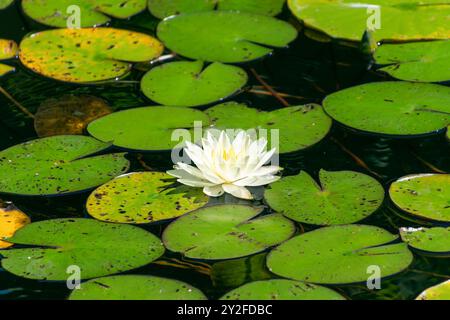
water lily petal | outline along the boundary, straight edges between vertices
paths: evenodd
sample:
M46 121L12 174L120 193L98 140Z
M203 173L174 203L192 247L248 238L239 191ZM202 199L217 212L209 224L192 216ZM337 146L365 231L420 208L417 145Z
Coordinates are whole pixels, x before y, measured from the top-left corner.
M250 193L248 189L244 187L231 184L224 184L222 186L225 192L230 194L237 198L249 200L252 200L253 198L252 194Z
M193 180L179 179L178 182L179 182L186 185L194 187L210 187L215 186L215 184L203 181L197 180Z
M224 194L224 190L223 190L222 186L218 185L220 186L207 187L204 187L203 192L207 195L211 197L219 197L223 195Z

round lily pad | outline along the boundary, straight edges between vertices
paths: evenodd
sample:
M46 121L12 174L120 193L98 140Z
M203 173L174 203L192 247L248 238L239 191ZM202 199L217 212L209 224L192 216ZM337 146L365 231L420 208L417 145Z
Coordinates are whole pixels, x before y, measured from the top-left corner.
M0 60L4 60L14 58L18 53L18 48L17 44L13 41L12 40L0 39ZM15 68L11 66L3 64L0 64L0 76L2 76L15 70Z
M376 63L380 65L387 65L379 69L400 80L424 82L442 82L450 80L450 40L444 40L438 41L420 42L400 44L383 44L376 50L375 55Z
M68 21L78 13L72 6L77 6L80 14L79 23L79 27L92 27L102 25L107 23L111 20L110 17L125 19L137 14L145 9L147 0L128 0L126 1L120 0L45 0L22 0L22 7L26 15L41 23L49 26L66 28L68 25Z
M251 61L267 55L273 51L272 47L285 47L298 36L295 28L286 22L267 16L227 11L206 12L187 14L169 17L161 22L158 27L158 38L162 40L169 49L185 57L198 60L224 62L229 63Z
M106 142L110 141L117 147L133 150L146 151L155 151L170 150L180 144L178 137L172 138L173 132L177 129L185 129L191 131L197 121L200 126L208 126L210 121L207 115L200 111L186 108L170 107L142 107L113 113L90 123L87 129L90 134L96 138Z
M32 246L34 248L15 249L2 252L2 268L16 275L27 278L45 280L65 280L70 276L67 272L68 267L75 266L79 268L81 279L89 279L131 270L145 265L159 258L164 252L164 248L160 240L152 234L135 226L104 223L91 219L56 219L32 223L21 229L8 241L17 244Z
M161 19L177 14L199 12L217 10L228 10L252 13L273 16L279 14L282 10L285 0L149 0L148 4L150 12L155 16Z
M63 81L79 83L86 83L112 79L126 75L130 71L132 64L129 62L141 62L151 60L161 55L164 49L162 44L156 39L146 34L125 30L110 28L86 28L82 29L59 29L43 31L26 36L20 44L20 60L28 68L41 75Z
M0 10L3 9L7 8L10 5L15 1L13 0L0 0Z
M113 276L94 279L81 284L81 289L73 290L68 300L162 300L206 300L205 295L199 290L185 283L180 281L152 276L128 275Z
M35 140L17 145L0 152L0 193L5 193L23 195L62 195L70 193L84 191L98 186L127 171L130 164L122 153L93 156L92 155L107 149L110 145L86 136L54 136L56 137L44 138Z
M407 243L411 247L418 250L426 252L435 253L440 253L445 254L450 253L450 228L436 227L434 228L401 228L400 233L402 240Z
M444 282L432 287L428 288L417 297L416 300L450 300L450 280L448 280Z
M368 0L364 1L350 0L288 0L290 10L309 27L321 30L334 38L341 38L356 41L360 41L363 37L364 32L372 27L373 36L376 41L387 40L412 40L435 39L445 39L450 37L450 31L448 27L448 17L450 13L450 7L439 0L424 1L418 0L393 1L389 0Z
M421 174L403 177L392 184L389 190L390 197L396 206L405 211L416 216L436 221L445 222L450 222L450 174Z
M267 129L269 145L272 145L272 137L269 130L279 130L279 142L272 146L279 148L279 153L288 153L304 149L313 145L321 141L329 132L333 121L325 114L321 106L314 104L284 108L270 112L266 112L247 107L245 104L241 104L234 102L229 102L211 108L206 111L216 127L220 129L231 129L231 128L248 130L251 129Z
M319 176L320 182L318 183L307 173L303 171L297 176L286 177L270 185L266 191L264 197L269 206L275 210L296 221L317 225L325 225L348 224L359 221L369 216L380 207L384 199L384 190L381 184L373 178L364 174L350 171L330 172L321 169Z
M400 82L380 82L361 85L346 89L330 95L325 99L323 104L326 112L337 121L352 128L368 132L389 135L397 135L404 136L429 134L445 128L450 121L450 88L435 84Z
M180 253L189 258L213 260L238 258L260 252L270 247L278 244L290 238L295 233L295 227L293 223L279 214L266 215L256 218L262 211L262 209L243 205L217 205L197 210L181 217L167 227L163 234L163 241L167 249Z
M222 297L221 300L346 300L343 296L330 289L312 284L305 283L297 281L280 279L273 279L275 280L258 281L249 283L242 286L229 292Z
M141 89L146 96L159 104L173 106L185 106L189 107L209 104L221 100L230 96L237 92L247 83L248 77L246 72L242 69L238 67L218 63L214 63L207 66L201 61L189 62L184 61L164 64L149 71L143 78L141 82Z
M117 178L96 189L90 196L87 201L87 207L88 213L96 219L109 222L128 223L133 223L140 224L172 219L204 206L208 201L208 197L203 193L201 189L177 185L176 181L168 174L157 172L139 172L125 175Z
M24 226L30 223L30 218L24 213L14 206L10 205L5 208L0 208L0 249L8 248L14 244L1 240L7 238L8 238L13 236L15 232Z
M363 225L346 225L344 226L333 226L318 229L293 238L282 244L270 252L267 259L267 265L272 272L280 276L297 280L325 284L342 284L362 282L368 281L368 267L375 266L380 267L380 276L385 277L393 275L406 269L413 260L413 256L405 243L391 243L399 237L381 228Z

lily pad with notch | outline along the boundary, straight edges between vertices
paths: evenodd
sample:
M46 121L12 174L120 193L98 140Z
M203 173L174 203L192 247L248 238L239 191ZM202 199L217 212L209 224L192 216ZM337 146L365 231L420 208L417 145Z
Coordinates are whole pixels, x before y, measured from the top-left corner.
M407 243L411 247L425 253L436 254L450 255L450 227L446 228L442 227L436 227L432 228L401 228L400 233L402 240Z
M303 171L297 176L286 177L272 184L266 189L264 197L269 206L278 212L295 221L316 225L330 225L349 224L362 220L376 211L383 203L385 192L381 184L373 178L361 173L349 171L329 172L321 170L319 174L319 184L307 173Z
M246 256L261 252L290 238L295 233L295 227L293 223L279 214L264 215L257 217L262 212L262 208L239 205L215 205L217 206L206 207L187 214L179 218L168 226L163 233L163 241L167 249L180 253L189 258L211 260L232 259Z
M284 48L297 37L297 30L288 23L268 16L228 11L214 11L179 15L170 17L162 21L158 27L158 38L171 50L182 56L192 59L213 62L221 62L230 63L245 62L261 58L272 53L274 48Z
M17 42L12 41L12 40L0 39L0 60L5 60L15 58L18 53L18 47L16 43ZM2 76L6 74L14 71L16 69L12 66L6 65L0 63L0 76Z
M126 172L129 167L129 162L123 153L100 155L93 155L108 149L110 145L86 136L56 136L26 142L9 148L0 152L0 193L34 196L41 196L62 195L89 190L98 186Z
M164 248L160 240L152 234L135 226L105 223L90 219L55 219L32 223L21 229L8 241L17 244L32 246L32 248L15 249L2 252L2 267L7 271L19 276L31 279L65 281L67 277L67 269L71 266L78 266L80 270L80 278L85 279L95 278L131 270L146 265L159 258L164 252Z
M347 284L367 281L367 271L370 266L378 266L382 277L387 277L398 273L406 269L413 260L413 256L405 243L393 243L398 237L379 227L363 225L344 225L321 228L295 237L282 244L270 252L267 259L267 265L273 273L286 278L320 284Z
M248 82L248 76L245 70L238 67L219 63L214 63L207 66L201 61L190 62L186 61L163 64L149 71L143 78L141 82L141 89L146 96L159 104L171 106L184 106L189 107L205 105L222 100L238 92Z
M95 190L88 199L86 205L88 213L96 219L108 222L142 224L172 219L204 206L208 201L208 197L198 188L192 188L181 185L177 185L176 181L170 175L159 172L140 172L138 173L133 173L118 177Z

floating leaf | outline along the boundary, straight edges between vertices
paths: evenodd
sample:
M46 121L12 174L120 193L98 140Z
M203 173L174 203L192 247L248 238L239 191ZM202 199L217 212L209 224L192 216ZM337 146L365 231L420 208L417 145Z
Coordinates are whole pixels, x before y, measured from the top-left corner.
M375 55L376 63L380 65L388 65L379 69L398 79L410 81L429 82L442 82L450 80L450 41L446 40L440 41L421 42L400 44L383 44L376 50Z
M94 120L112 112L112 110L104 100L93 96L82 95L82 96L65 95L57 99L51 98L46 100L41 104L36 113L34 125L37 133L40 137L45 137L57 135L65 135L69 134L78 135L82 135L87 125Z
M81 284L81 289L73 290L68 300L205 300L207 299L201 291L183 282L175 280L151 276L129 275L124 275L120 276L113 276L95 279L89 281Z
M39 22L46 25L56 27L60 27L64 28L68 26L68 21L78 13L73 6L77 6L79 11L80 19L80 27L92 27L105 24L111 20L110 17L125 19L137 14L145 9L147 0L57 0L22 0L22 6L26 15Z
M313 104L302 106L284 108L270 112L265 112L252 108L247 107L245 104L239 104L235 102L231 102L212 107L206 111L217 128L223 129L229 129L233 128L246 130L253 129L279 130L279 143L274 143L274 147L279 147L279 153L286 153L300 150L311 146L322 140L328 133L331 127L332 123L331 119L325 114L321 106ZM272 145L272 137L268 133L269 146Z
M15 0L0 0L0 10L3 9L4 9L11 5L14 1Z
M427 252L434 253L443 253L445 254L450 253L450 228L443 228L437 227L435 228L401 228L400 233L402 240L412 247L412 248Z
M286 22L267 16L235 12L219 11L178 15L163 20L158 27L158 38L162 40L169 49L181 55L192 59L233 63L234 62L243 62L258 59L271 53L273 49L268 47L285 47L296 38L297 32L295 28Z
M150 12L155 16L161 19L177 14L199 12L217 10L227 10L245 12L273 16L279 14L282 10L285 0L149 0L148 4Z
M432 287L428 288L417 297L416 300L450 300L450 280L448 280L444 282Z
M112 79L126 75L131 69L131 62L141 62L151 60L161 55L163 51L163 45L156 39L145 34L131 31L111 28L87 28L85 29L60 29L43 31L29 35L23 39L20 45L20 59L24 65L35 72L44 76L67 82L84 83Z
M16 43L14 41L10 40L0 39L0 60L4 60L14 58L18 53L18 47ZM15 68L11 66L2 64L0 64L0 76L2 76L6 74L15 70ZM1 8L1 4L0 2L0 6Z
M336 292L328 288L291 280L275 279L273 280L259 281L249 283L231 291L224 295L220 300L345 300L345 298Z
M106 149L109 145L86 136L57 136L30 141L17 145L0 152L0 193L6 193L24 195L59 195L88 190L104 183L119 175L124 173L128 170L129 162L125 159L124 154L111 154L87 157Z
M214 63L206 67L203 62L199 61L193 62L185 62L183 61L164 64L149 71L143 78L141 84L141 88L144 94L151 99L159 104L173 106L185 106L189 107L209 104L221 100L230 96L237 92L247 83L248 77L245 71L238 67L218 63Z
M386 277L400 272L407 268L413 260L413 256L404 243L398 243L392 244L398 237L378 227L361 225L347 225L321 228L293 238L271 251L267 259L267 264L270 270L280 276L293 279L315 283L330 284L341 284L362 282L367 280L369 267L376 266L380 268L380 277Z
M170 150L181 143L177 140L172 139L173 131L177 129L185 129L189 130L194 128L194 122L199 122L201 126L209 126L209 118L203 112L191 109L172 107L143 107L114 113L99 119L91 123L87 128L89 133L96 138L105 142L110 141L117 147L134 150L147 151L155 151Z
M444 222L450 222L450 174L420 174L403 177L392 184L389 191L390 196L395 205L407 212L416 216L432 220Z
M359 42L368 28L373 28L373 36L377 41L386 40L411 40L434 39L445 39L450 37L450 31L448 27L448 17L450 13L449 1L433 0L424 1L420 0L367 0L363 1L351 0L288 0L290 10L309 27L321 30L334 38L342 38Z
M110 222L127 223L148 223L176 218L188 212L199 208L205 205L208 201L208 197L203 193L201 189L184 186L178 186L172 177L168 174L157 172L142 172L138 173L134 173L119 177L111 181L100 187L91 194L87 202L87 209L89 214L99 220Z
M289 220L278 214L267 215L256 218L261 212L262 208L239 205L219 205L200 209L185 215L169 225L163 233L163 242L169 250L181 253L185 256L190 258L214 260L238 258L260 252L270 247L278 244L290 238L295 231L295 226Z
M85 279L99 277L131 270L145 265L159 258L163 254L164 249L159 239L152 234L135 226L112 224L96 221L92 219L54 219L30 224L19 230L9 241L20 245L36 246L31 248L2 251L2 268L16 275L27 278L45 280L66 280L69 274L67 271L70 266L77 266L80 270L80 278Z
M30 220L28 216L14 206L11 205L5 208L0 208L0 249L8 248L14 244L6 241L2 241L1 239L12 237L17 230L30 223Z
M384 190L380 183L373 178L364 174L349 171L331 172L321 170L319 174L320 184L316 183L313 178L304 171L296 176L286 177L270 185L266 191L264 197L269 206L275 210L296 221L317 225L351 224L367 217L377 210L383 202L384 196Z
M401 82L380 82L361 85L340 91L330 95L324 100L324 109L332 118L341 123L352 128L369 132L390 135L416 135L429 134L445 128L450 121L450 88L444 86L432 84Z

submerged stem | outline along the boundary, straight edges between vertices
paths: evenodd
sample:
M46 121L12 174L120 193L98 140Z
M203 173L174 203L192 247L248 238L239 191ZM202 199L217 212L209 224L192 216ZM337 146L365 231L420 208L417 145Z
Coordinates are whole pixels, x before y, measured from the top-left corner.
M25 114L29 117L33 119L35 118L34 114L33 114L27 109L23 106L8 93L4 88L0 86L0 92L7 98L17 107Z

